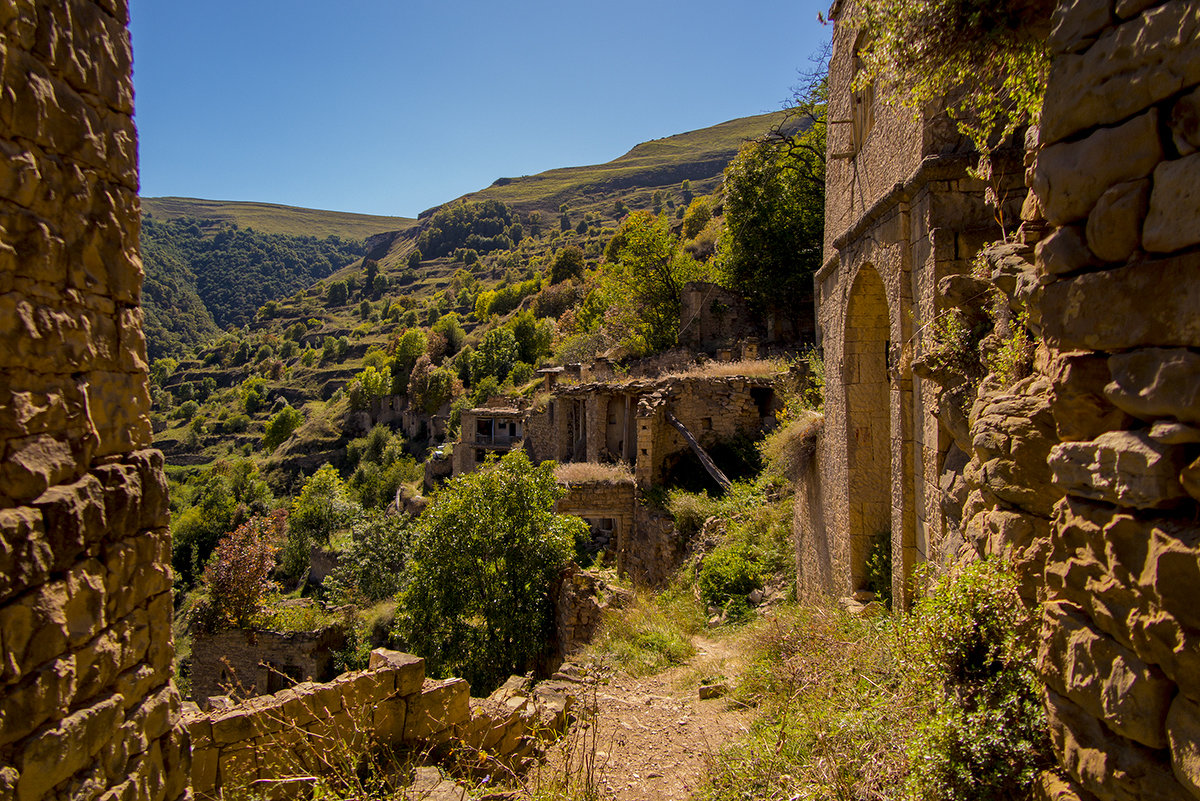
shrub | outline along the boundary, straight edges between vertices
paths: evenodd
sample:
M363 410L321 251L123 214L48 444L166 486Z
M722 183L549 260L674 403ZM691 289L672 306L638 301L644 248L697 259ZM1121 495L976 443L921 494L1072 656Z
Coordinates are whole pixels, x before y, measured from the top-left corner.
M339 556L338 563L325 582L326 591L338 605L353 603L359 606L392 598L400 589L412 531L411 520L407 515L398 516L375 511L366 514L352 526L350 543Z
M755 589L761 588L763 580L761 567L746 546L739 544L728 544L715 549L704 557L698 573L698 584L702 598L709 606L724 606L732 601L742 601L740 611L744 611L745 596Z
M291 406L287 404L269 421L264 432L263 447L267 452L273 451L297 429L305 421L302 413Z
M575 539L585 526L579 518L554 513L554 503L563 492L553 479L553 462L534 467L519 449L485 465L483 469L452 479L437 495L418 521L403 591L399 594L396 630L400 639L425 657L432 673L461 675L484 693L512 673L524 673L545 647L550 621L549 586L573 552Z
M286 510L279 510L264 518L255 517L224 537L217 545L202 576L211 606L210 617L206 624L212 629L229 626L248 627L261 610L262 600L276 585L268 578L275 565L274 556L283 533L288 514Z
M312 544L328 544L335 533L351 523L361 511L361 507L348 498L344 484L334 467L325 463L306 482L293 504L288 522L287 539L284 549L283 570L289 576L297 577L307 568Z
M703 492L693 493L678 489L668 492L666 507L674 519L676 527L685 539L690 539L698 533L706 520L718 511L718 503Z

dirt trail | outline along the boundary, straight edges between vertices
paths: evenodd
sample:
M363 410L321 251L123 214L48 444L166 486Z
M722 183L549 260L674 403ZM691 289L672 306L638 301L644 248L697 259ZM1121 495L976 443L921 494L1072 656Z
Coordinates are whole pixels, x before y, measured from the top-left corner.
M742 660L732 642L698 637L692 640L698 651L689 663L650 677L637 678L619 673L596 688L596 761L600 796L625 801L672 801L689 798L703 779L708 759L724 745L744 733L752 717L751 712L725 696L701 701L697 695L701 679L714 676L736 677ZM592 738L586 727L594 724L577 720L573 734L577 744L584 733ZM562 754L552 754L544 769L561 770ZM591 689L580 693L591 703Z

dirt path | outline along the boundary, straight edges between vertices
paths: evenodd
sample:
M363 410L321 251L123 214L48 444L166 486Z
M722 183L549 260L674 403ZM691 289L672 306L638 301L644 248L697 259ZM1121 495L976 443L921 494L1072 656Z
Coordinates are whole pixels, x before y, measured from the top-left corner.
M726 697L702 700L697 696L701 679L717 676L735 677L741 665L738 651L727 641L697 637L693 641L698 651L689 663L650 677L637 678L619 673L595 688L596 717L583 717L575 724L571 739L577 758L594 743L597 783L602 797L626 801L672 801L689 798L704 778L707 761L725 744L743 734L752 717L749 711ZM563 770L562 751L550 754L545 770ZM592 703L591 689L581 692Z

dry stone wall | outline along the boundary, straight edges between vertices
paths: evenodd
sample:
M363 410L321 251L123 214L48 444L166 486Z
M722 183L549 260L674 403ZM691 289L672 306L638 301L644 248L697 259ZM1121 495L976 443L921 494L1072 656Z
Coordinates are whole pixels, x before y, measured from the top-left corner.
M528 691L522 678L515 677L486 699L471 699L469 685L463 679L427 680L423 658L384 649L372 651L368 670L346 673L325 684L305 683L225 709L204 713L195 707L185 717L193 748L192 787L197 798L211 798L264 781L269 782L274 797L303 797L311 785L311 777L334 775L357 766L356 752L368 745L409 749L420 757L434 757L454 747L489 752L491 758L512 766L533 753L539 738L552 737L565 729L573 698L564 682L545 682Z
M1196 601L1200 572L1200 294L1200 5L1186 0L1078 0L1059 4L1051 37L1052 59L1034 185L1044 216L1056 229L1038 247L1031 316L1045 348L1034 383L1042 384L1055 425L1047 456L1050 502L1040 665L1055 748L1072 786L1057 790L1061 797L1200 799L1200 621Z
M138 249L138 178L127 4L122 0L28 0L0 4L0 349L0 673L0 799L116 798L176 799L186 793L188 758L172 676L170 544L162 457L150 449L145 346L139 305L142 275Z

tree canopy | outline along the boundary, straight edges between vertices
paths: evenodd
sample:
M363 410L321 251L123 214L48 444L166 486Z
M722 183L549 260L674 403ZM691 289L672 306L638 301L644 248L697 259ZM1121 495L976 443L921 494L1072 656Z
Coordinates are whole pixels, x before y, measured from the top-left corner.
M562 491L554 479L552 462L534 466L522 450L516 450L476 471L451 480L436 496L418 520L403 589L398 597L397 633L406 646L425 658L433 675L457 674L468 679L472 687L486 692L512 673L525 673L531 660L544 650L551 621L550 585L572 555L575 541L585 527L581 519L554 513L554 504Z

